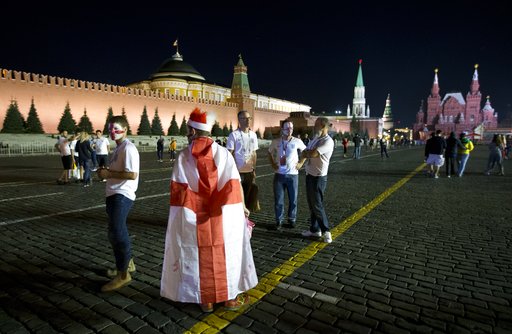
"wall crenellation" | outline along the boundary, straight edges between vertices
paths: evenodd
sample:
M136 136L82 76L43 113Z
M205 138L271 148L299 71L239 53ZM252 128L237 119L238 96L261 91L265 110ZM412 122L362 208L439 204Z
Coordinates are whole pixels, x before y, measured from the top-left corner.
M231 107L237 107L237 103L227 102L223 102L201 98L196 98L187 96L175 95L158 91L149 91L137 88L131 88L124 86L114 85L80 80L32 73L0 68L0 80L7 80L18 81L26 83L44 85L82 90L97 91L112 94L118 94L151 98L162 100L178 101L211 105Z

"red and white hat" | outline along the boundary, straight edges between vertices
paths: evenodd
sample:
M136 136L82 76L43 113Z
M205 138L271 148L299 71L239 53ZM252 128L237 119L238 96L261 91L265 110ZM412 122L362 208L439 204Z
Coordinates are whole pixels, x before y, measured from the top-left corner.
M196 129L210 132L212 128L214 121L214 115L211 113L203 112L202 113L200 109L196 107L192 112L187 123L187 125L191 127Z

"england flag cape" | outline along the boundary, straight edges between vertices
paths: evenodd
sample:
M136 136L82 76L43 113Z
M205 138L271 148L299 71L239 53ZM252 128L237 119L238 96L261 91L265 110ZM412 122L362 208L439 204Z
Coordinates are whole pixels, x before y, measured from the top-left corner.
M161 296L175 301L195 303L214 303L234 299L238 294L254 287L258 282L254 264L247 226L242 204L240 178L233 157L225 148L218 145L211 138L200 137L180 153L173 169L171 184L170 210L167 229L161 284Z

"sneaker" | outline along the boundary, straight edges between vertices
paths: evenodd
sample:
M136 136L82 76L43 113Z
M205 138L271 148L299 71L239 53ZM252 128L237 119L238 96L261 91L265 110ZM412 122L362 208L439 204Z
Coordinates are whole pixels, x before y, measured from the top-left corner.
M439 178L439 175L434 175L434 178L437 179Z
M325 231L323 238L324 236L324 242L327 243L331 243L332 241L332 237L330 232L328 230L326 233Z
M447 175L447 178L451 178L451 175Z
M302 232L302 236L307 237L321 237L322 235L321 231L313 232L310 231L310 230L306 230Z
M228 310L229 311L236 311L240 309L243 306L249 303L250 298L248 297L250 296L244 293L240 293L235 299L227 301L224 304L224 309Z
M125 277L123 280L121 273L118 273L118 275L114 277L111 281L101 287L101 291L104 292L108 292L116 290L130 283L132 279L130 274L127 272Z
M136 271L136 267L132 257L132 260L131 258L128 265L128 269L127 269L129 273L132 273ZM118 275L118 273L117 269L108 269L107 272L107 276L110 277L114 277Z

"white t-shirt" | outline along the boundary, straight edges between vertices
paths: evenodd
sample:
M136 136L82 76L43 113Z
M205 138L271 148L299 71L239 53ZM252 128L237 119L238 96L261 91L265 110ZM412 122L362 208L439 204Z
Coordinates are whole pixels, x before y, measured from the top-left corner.
M72 140L69 146L70 146L70 149L74 151L73 152L74 157L78 157L78 151L76 149L77 140L75 139L76 140Z
M231 132L227 140L226 147L229 150L234 152L234 156L237 168L240 172L251 172L254 168L252 158L253 153L258 149L258 140L255 132L251 131L250 130L247 134L239 129L238 130Z
M269 147L268 151L272 156L274 160L278 165L279 167L276 173L283 174L289 174L293 175L298 174L298 170L296 168L296 164L298 163L299 159L298 151L302 152L306 147L304 143L300 139L293 137L288 141L281 138L274 139Z
M70 146L68 140L64 137L63 139L59 139L59 146L60 156L69 156L71 155L71 151Z
M101 138L98 138L94 141L95 145L96 154L99 155L108 155L109 151L108 152L109 141L108 139L104 137L99 137Z
M135 145L130 140L126 139L116 147L110 160L110 171L127 172L132 172L137 173L137 178L134 180L121 179L111 178L107 179L106 188L106 197L116 194L121 194L134 201L136 197L135 193L138 187L140 164L140 160L138 151Z
M329 165L329 161L332 155L334 148L334 143L332 139L329 135L326 135L321 137L314 137L308 145L308 150L314 150L316 149L320 156L315 158L309 158L306 164L306 174L316 176L323 176L327 175Z

